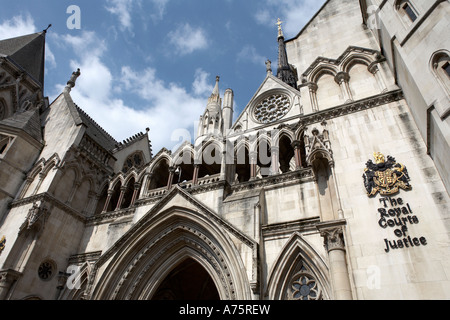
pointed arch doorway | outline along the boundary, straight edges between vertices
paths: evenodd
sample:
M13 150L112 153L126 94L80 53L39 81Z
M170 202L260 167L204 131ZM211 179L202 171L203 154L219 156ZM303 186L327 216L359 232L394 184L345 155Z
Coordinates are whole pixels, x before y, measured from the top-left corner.
M212 278L204 268L197 262L190 258L188 258L183 261L171 271L160 285L151 300L220 300L220 296Z

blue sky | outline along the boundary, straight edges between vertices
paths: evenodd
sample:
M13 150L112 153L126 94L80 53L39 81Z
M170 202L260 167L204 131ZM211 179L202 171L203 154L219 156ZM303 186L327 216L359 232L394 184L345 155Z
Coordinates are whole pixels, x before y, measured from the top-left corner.
M172 149L185 140L193 141L193 134L196 123L203 112L214 85L216 75L220 75L220 89L222 93L228 88L233 89L235 97L235 119L247 104L265 77L265 61L270 58L276 70L277 54L277 18L281 18L286 39L293 38L321 7L326 0L183 0L97 0L93 1L31 0L14 0L3 6L0 12L0 40L41 31L52 23L47 35L45 93L52 102L62 91L72 72L80 67L81 75L71 93L73 100L119 142L149 127L154 154L164 147ZM69 29L67 23L73 17L73 12L66 13L70 4L80 7L80 29Z

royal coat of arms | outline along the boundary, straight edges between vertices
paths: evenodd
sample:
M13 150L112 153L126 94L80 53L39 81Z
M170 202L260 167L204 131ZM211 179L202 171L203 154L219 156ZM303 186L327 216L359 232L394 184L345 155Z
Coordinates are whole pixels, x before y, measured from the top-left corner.
M366 163L366 168L363 175L364 183L367 193L369 197L374 196L379 192L382 196L388 196L396 194L400 188L406 190L410 190L411 186L409 183L409 176L405 166L396 162L395 158L391 156L387 156L387 161L382 153L377 152L374 153L375 163L370 160Z

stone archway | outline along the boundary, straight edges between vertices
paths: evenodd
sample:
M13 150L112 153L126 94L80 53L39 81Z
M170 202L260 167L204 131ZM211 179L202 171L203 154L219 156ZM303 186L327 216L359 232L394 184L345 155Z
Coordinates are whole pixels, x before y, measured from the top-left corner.
M257 275L254 259L242 261L242 256L256 257L256 243L233 227L182 190L179 186L176 186L101 257L96 263L86 292L89 299L110 300L148 300L158 297L164 281L174 280L172 272L188 266L189 262L193 262L191 271L178 275L185 277L192 272L206 281L200 281L210 292L215 287L220 300L246 300L252 298L251 283L254 283L254 278L248 279L248 271L253 276ZM210 295L205 293L200 298L216 298L216 293ZM231 236L242 245L238 250ZM168 288L173 290L178 289L172 285ZM190 285L197 283L193 281Z
M207 271L197 262L193 258L188 258L183 261L171 271L160 285L151 300L219 300L220 298L218 291L213 280Z

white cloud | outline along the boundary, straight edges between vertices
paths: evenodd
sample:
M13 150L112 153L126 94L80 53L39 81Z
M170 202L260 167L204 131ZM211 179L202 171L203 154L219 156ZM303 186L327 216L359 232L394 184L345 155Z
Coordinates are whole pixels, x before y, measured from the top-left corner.
M79 37L66 35L59 37L63 45L67 46L77 55L70 63L73 70L80 68L81 76L77 79L76 87L70 92L74 102L90 115L98 124L119 141L127 138L139 132L144 132L145 128L149 126L154 153L158 152L163 147L170 149L184 140L194 141L193 132L196 127L196 122L205 109L208 95L212 92L212 87L208 83L209 75L199 68L193 78L192 87L187 89L175 83L167 83L159 79L155 69L135 70L129 66L122 66L119 74L114 74L103 61L102 57L107 48L94 32L84 31ZM121 98L120 94L125 92L136 96L135 102L140 104L129 106L130 102ZM56 96L62 91L65 85L58 85Z
M207 47L208 43L205 31L201 28L195 28L191 27L189 23L179 26L176 30L169 32L168 37L170 43L174 46L177 53L181 55L189 54L197 50L205 49Z
M150 14L153 19L156 20L161 20L163 17L166 9L167 3L170 1L168 0L151 0L156 10L155 12L151 12Z
M83 30L80 36L76 36L69 34L63 35L61 36L55 35L55 38L61 40L60 45L69 45L74 53L79 57L83 58L96 57L101 57L107 48L105 41L101 39L97 36L95 32L91 31L87 31Z
M266 58L257 52L255 47L251 45L247 45L242 48L242 49L238 54L238 59L241 60L249 61L257 65L265 65Z
M26 14L25 16L21 15L15 16L8 20L5 20L0 26L0 40L22 36L30 34L37 32L37 29L34 23L34 21L30 14ZM54 55L51 49L46 42L45 55L46 67L55 68L56 66L56 60Z
M283 32L287 38L294 37L301 29L313 16L325 2L325 0L318 1L316 0L264 0L261 5L262 9L258 10L254 15L255 20L260 24L267 25L265 26L276 28L276 23L278 17L283 21Z
M200 69L196 71L192 85L193 91L190 92L176 84L172 83L167 83L157 78L155 70L151 68L141 71L136 71L125 65L122 69L121 79L125 90L136 94L145 101L146 109L140 112L140 117L139 122L146 118L147 124L151 129L150 135L157 153L161 147L171 148L175 145L180 142L178 134L183 133L182 141L189 140L189 142L194 142L193 132L196 128L196 123L206 107L206 98L212 91L212 87L207 85L207 80L208 74ZM171 140L175 133L175 140Z
M36 28L34 24L34 19L28 14L24 17L21 15L15 16L10 19L3 22L0 26L0 40L5 39L12 38L29 34L36 32Z
M117 15L122 29L125 29L131 31L133 26L132 22L131 13L132 6L133 2L133 0L107 0L108 5L105 7L107 11L111 13L112 14Z
M210 94L212 93L214 86L214 84L209 81L208 82L209 73L205 72L200 68L196 70L194 77L194 81L192 85L193 91L196 95L201 96L205 95Z

